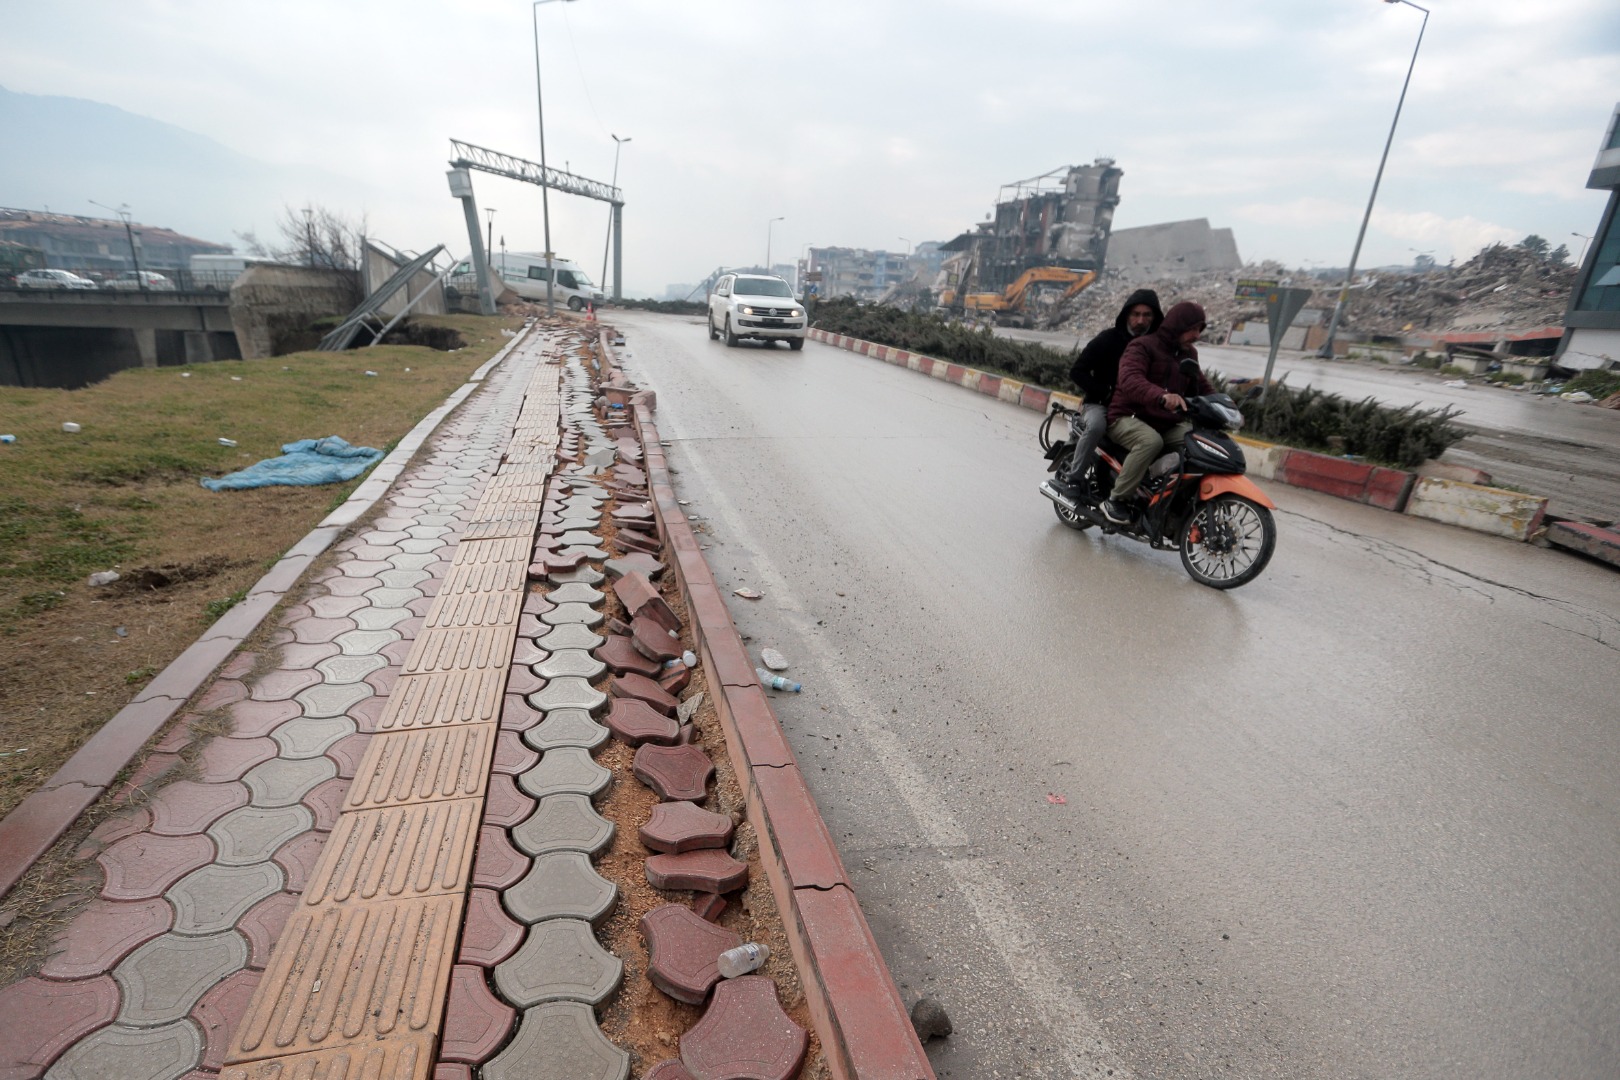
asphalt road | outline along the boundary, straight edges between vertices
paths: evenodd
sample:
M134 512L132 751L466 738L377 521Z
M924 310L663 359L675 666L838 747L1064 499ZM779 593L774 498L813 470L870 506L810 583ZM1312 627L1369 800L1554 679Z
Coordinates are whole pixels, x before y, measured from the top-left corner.
M658 392L659 428L721 584L759 588L762 601L730 600L750 647L780 648L806 691L775 702L903 994L938 996L955 1020L956 1035L929 1048L940 1077L1005 1077L1613 1078L1620 1062L1620 712L1620 575L1598 563L1278 487L1280 544L1265 576L1232 594L1195 586L1172 554L1062 528L1035 489L1043 474L1033 414L891 366L810 342L802 353L712 344L693 319L615 312L629 340L628 371Z
M1355 400L1370 396L1393 405L1415 404L1428 408L1451 407L1461 412L1457 422L1477 432L1446 452L1442 460L1485 470L1495 481L1551 497L1551 512L1584 520L1609 521L1620 519L1620 412L1473 383L1463 387L1448 387L1444 376L1412 368L1343 361L1325 361L1297 353L1281 353L1273 374L1298 388L1308 385ZM1199 345L1204 364L1231 377L1262 377L1266 358L1264 349ZM1063 350L1072 349L1078 339L1064 333L1000 328L995 332L1022 340L1038 341Z

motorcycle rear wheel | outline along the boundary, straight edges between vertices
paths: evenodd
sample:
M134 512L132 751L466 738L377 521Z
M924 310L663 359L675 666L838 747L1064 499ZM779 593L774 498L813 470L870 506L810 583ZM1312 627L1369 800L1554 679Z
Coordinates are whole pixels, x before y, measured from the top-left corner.
M1182 527L1178 544L1184 569L1196 582L1217 589L1236 588L1253 580L1264 570L1274 552L1276 533L1273 517L1268 509L1242 496L1226 493L1197 505Z

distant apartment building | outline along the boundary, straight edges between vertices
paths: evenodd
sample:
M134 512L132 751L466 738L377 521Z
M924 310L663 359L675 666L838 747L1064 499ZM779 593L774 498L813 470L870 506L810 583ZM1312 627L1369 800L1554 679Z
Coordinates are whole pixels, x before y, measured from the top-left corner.
M74 271L112 274L135 268L131 239L143 269L163 271L188 269L193 254L230 254L230 246L195 239L165 228L133 223L128 228L119 220L0 207L0 240L39 251L47 267Z
M1560 342L1555 362L1566 369L1620 369L1620 103L1612 113L1586 187L1610 192L1606 207L1594 234L1574 286L1565 319L1565 334Z
M810 247L806 264L806 284L813 284L817 294L823 298L850 296L863 301L877 300L892 287L910 279L913 273L906 255L886 251L837 247Z

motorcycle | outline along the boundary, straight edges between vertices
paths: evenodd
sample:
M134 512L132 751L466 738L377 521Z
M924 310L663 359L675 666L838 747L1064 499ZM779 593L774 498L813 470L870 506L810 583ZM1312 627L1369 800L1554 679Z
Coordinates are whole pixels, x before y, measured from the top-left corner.
M1274 505L1245 474L1247 465L1241 449L1227 433L1241 428L1243 416L1229 395L1217 394L1185 398L1192 426L1181 452L1169 451L1153 462L1136 496L1144 505L1128 525L1113 524L1102 512L1101 503L1109 496L1125 455L1119 446L1105 437L1075 487L1078 497L1071 497L1047 479L1039 491L1053 502L1057 517L1067 527L1081 531L1098 526L1105 535L1118 534L1161 550L1178 549L1186 572L1198 583L1217 589L1232 589L1254 580L1267 566L1275 547ZM1081 413L1053 401L1038 435L1051 472L1067 475ZM1068 439L1053 439L1052 427L1061 418L1070 422Z

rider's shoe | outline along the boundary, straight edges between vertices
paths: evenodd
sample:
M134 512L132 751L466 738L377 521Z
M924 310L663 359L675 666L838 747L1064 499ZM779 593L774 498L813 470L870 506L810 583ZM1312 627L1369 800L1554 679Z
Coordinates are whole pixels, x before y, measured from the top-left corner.
M1054 476L1047 481L1054 490L1068 500L1077 504L1085 501L1084 494L1079 487L1069 482Z
M1100 509L1104 516L1110 523L1118 525L1128 525L1133 520L1133 516L1128 508L1117 503L1113 499L1103 500Z

